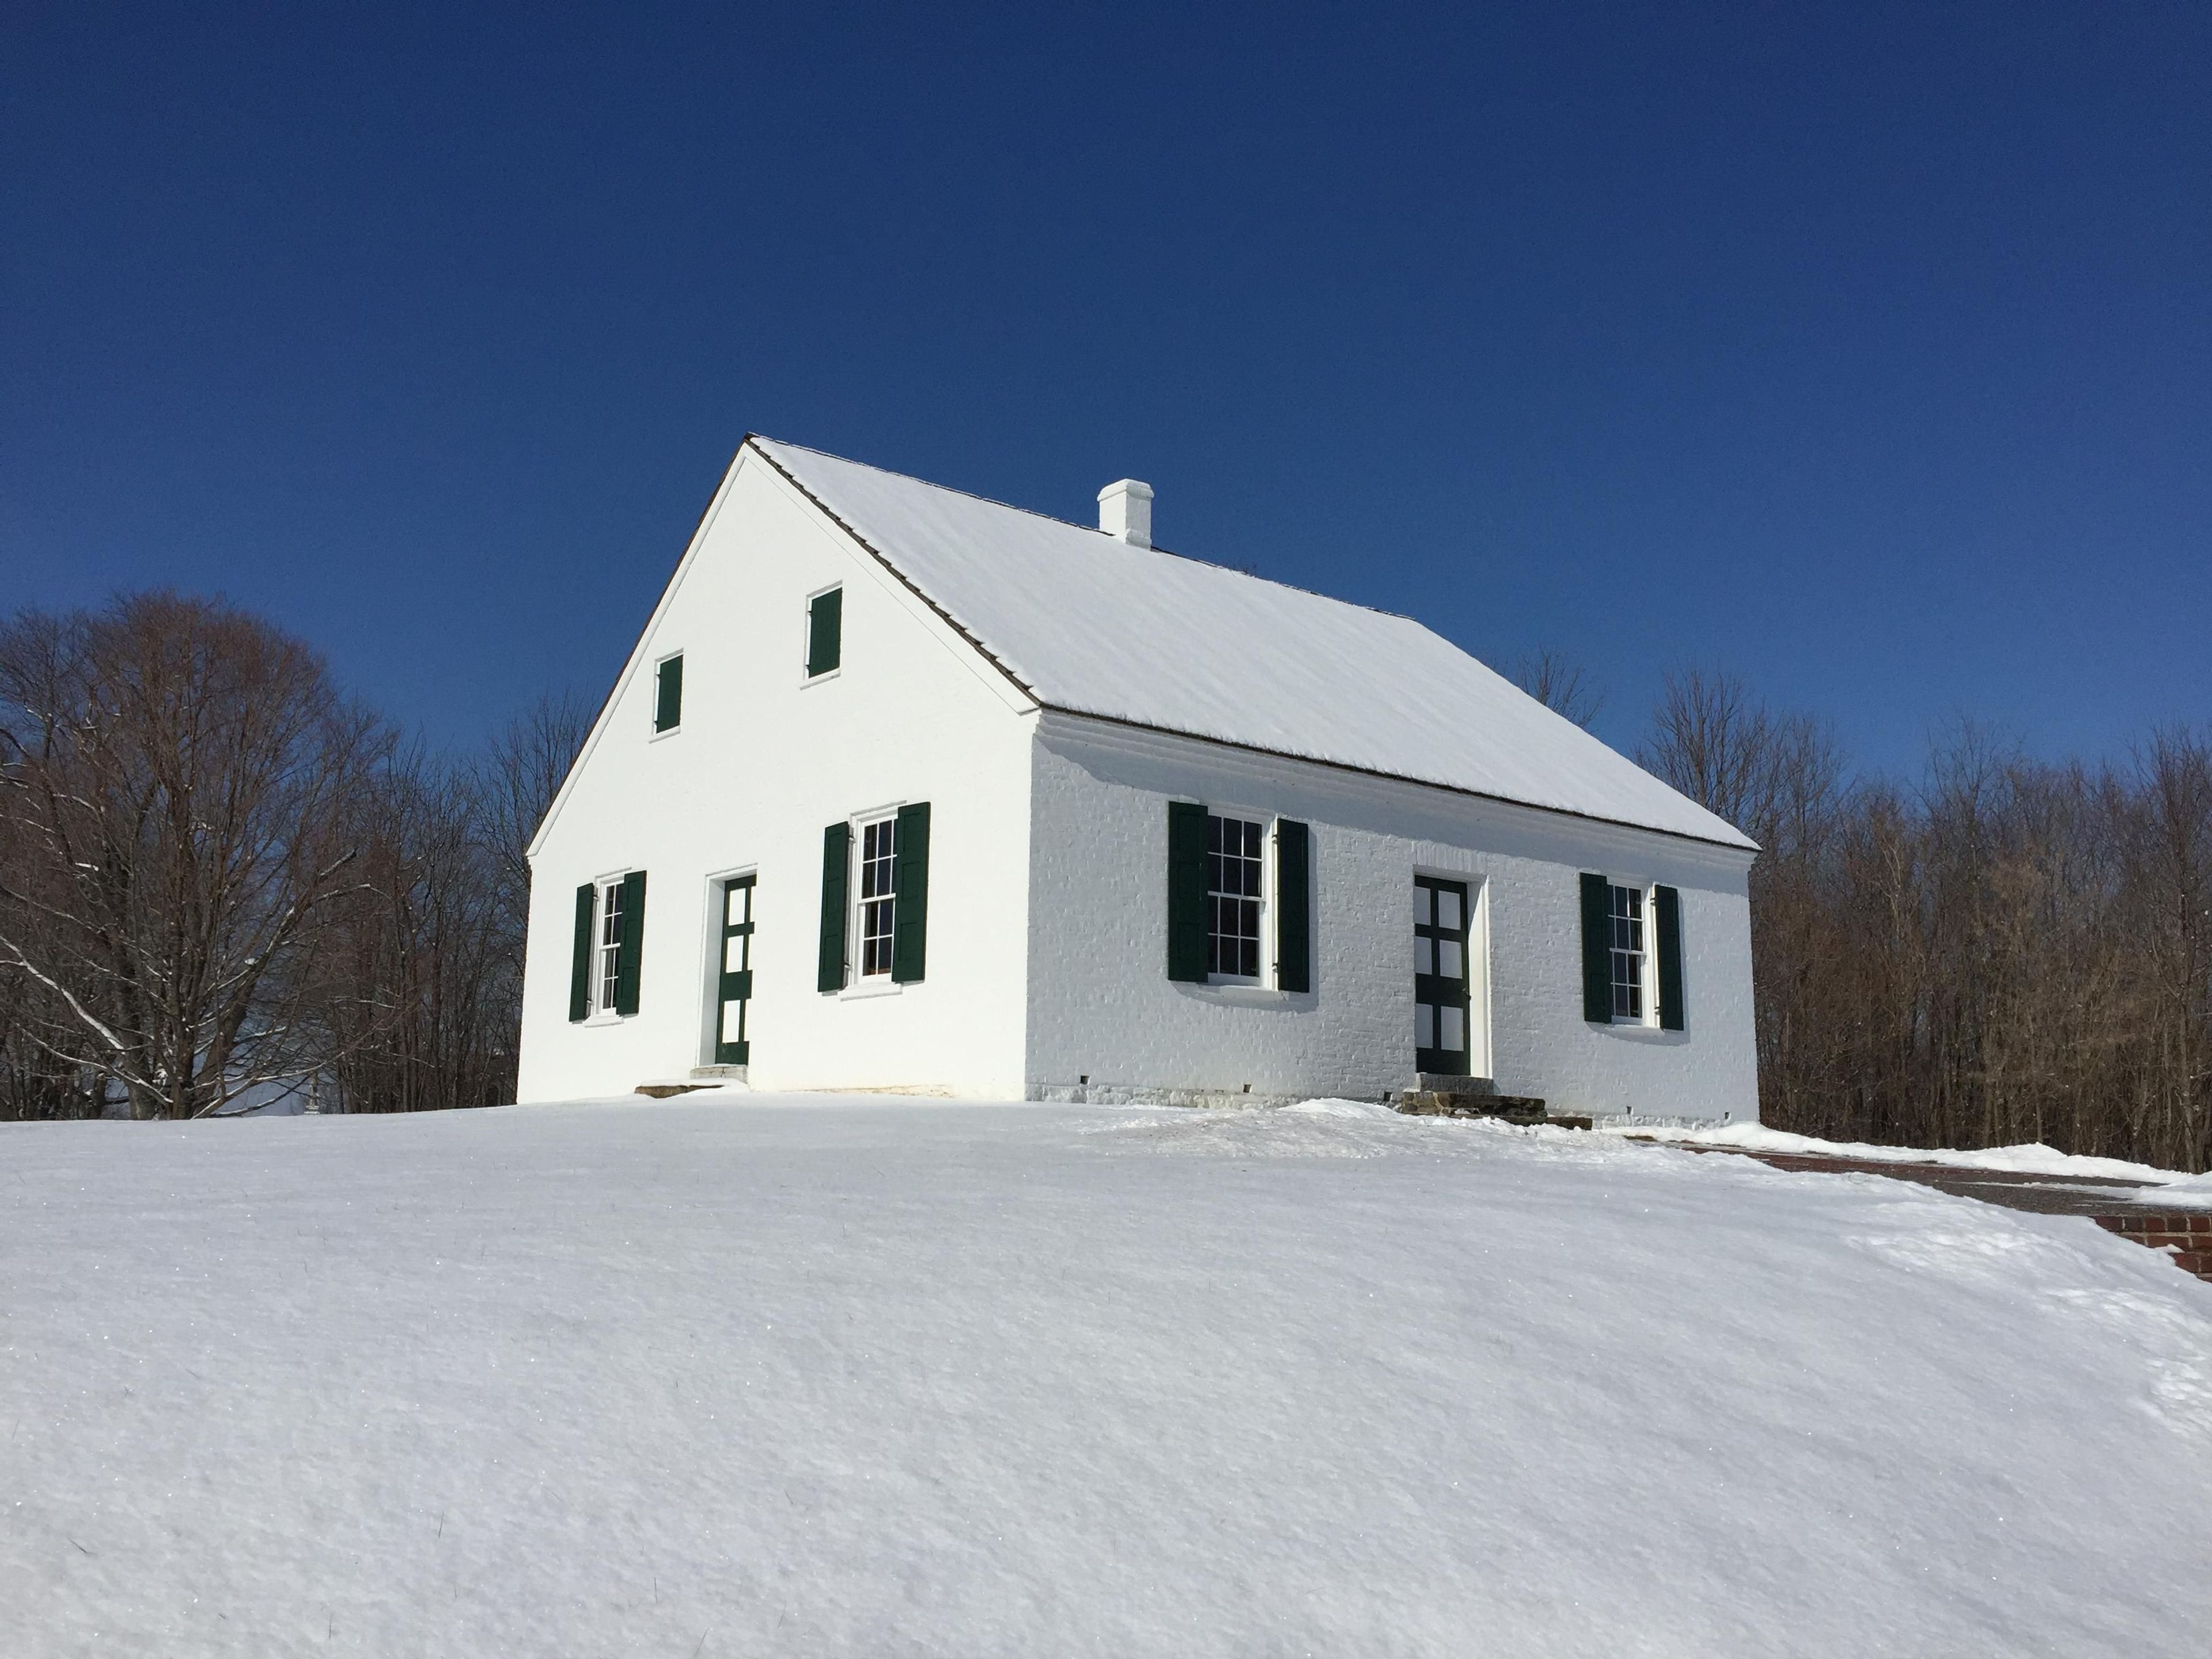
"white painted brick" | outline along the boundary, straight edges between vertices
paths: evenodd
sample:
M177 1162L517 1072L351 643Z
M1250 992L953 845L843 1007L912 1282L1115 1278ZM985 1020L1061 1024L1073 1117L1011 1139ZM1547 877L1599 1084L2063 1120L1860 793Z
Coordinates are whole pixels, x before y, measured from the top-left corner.
M712 875L757 868L750 1084L758 1089L915 1088L1000 1098L1021 1094L1030 724L1018 693L890 575L748 452L711 508L616 690L608 718L535 851L520 1093L525 1101L627 1092L646 1079L681 1078L709 1056ZM931 921L927 979L888 995L841 999L816 991L823 827L851 813L896 801L932 802ZM640 1014L614 1024L573 1025L567 1019L575 886L597 874L641 866L649 872ZM844 583L843 665L836 679L802 683L805 596L836 581ZM683 730L656 740L651 735L653 660L678 648L686 653Z
M1555 1111L1755 1120L1745 854L1672 837L1048 713L1041 726L1032 794L1032 915L1027 1070L1031 1091L1045 1097L1090 1077L1090 1091L1201 1091L1225 1097L1378 1096L1413 1082L1412 878L1418 870L1481 883L1488 912L1491 1050L1501 1091L1544 1097ZM1176 798L1290 817L1313 825L1317 905L1315 991L1309 996L1174 984L1165 977L1166 803ZM1688 1030L1587 1025L1581 1017L1579 873L1589 869L1634 883L1667 882L1682 891Z

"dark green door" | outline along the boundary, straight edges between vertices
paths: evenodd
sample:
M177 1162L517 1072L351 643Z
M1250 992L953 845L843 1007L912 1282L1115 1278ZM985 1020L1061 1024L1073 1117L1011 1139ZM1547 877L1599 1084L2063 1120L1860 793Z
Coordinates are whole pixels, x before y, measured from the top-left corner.
M1468 951L1469 912L1468 884L1419 876L1415 879L1414 927L1417 1071L1462 1077L1469 1073Z
M718 981L718 1000L714 1060L717 1065L744 1065L749 1063L748 1010L751 988L750 945L754 929L752 908L756 878L748 874L724 882L721 891L721 940Z

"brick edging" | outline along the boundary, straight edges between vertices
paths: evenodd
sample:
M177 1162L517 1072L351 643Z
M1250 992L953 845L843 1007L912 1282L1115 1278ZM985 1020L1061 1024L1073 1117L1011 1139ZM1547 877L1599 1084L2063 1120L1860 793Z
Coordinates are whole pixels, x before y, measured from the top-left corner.
M2093 1218L2100 1226L2150 1249L2173 1250L2176 1265L2200 1278L2212 1282L2212 1212L2156 1211L2147 1208L2141 1214L2100 1214Z

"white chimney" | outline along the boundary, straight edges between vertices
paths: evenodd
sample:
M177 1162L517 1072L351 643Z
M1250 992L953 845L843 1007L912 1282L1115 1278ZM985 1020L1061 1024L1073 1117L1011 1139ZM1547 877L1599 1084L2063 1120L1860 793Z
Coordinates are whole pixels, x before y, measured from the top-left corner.
M1140 549L1151 547L1152 489L1149 484L1133 479L1121 479L1098 492L1100 530Z

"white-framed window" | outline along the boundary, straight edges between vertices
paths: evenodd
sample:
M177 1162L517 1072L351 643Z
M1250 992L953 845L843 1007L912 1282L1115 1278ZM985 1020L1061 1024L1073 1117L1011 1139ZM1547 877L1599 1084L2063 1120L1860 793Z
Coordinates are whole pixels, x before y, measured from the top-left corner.
M858 956L860 979L887 978L892 971L896 923L896 869L897 821L893 815L860 824L858 864Z
M622 951L624 934L623 878L617 877L600 884L599 897L599 922L595 937L592 1012L611 1015L617 1010Z
M1262 822L1233 816L1209 813L1207 823L1208 939L1207 964L1209 978L1216 982L1258 984L1261 981L1264 915L1266 902L1266 826Z
M1652 1002L1649 984L1650 955L1647 943L1648 902L1644 890L1611 883L1607 891L1611 934L1609 955L1613 1018L1617 1022L1647 1024Z

